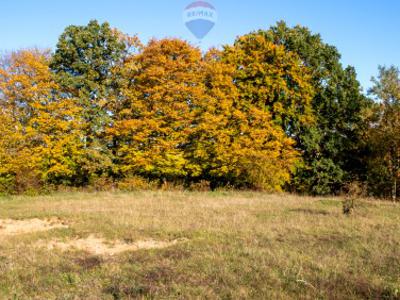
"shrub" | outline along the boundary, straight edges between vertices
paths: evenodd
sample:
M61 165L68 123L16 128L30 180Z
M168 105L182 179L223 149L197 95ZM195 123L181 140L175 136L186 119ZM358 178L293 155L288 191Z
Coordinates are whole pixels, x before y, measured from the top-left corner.
M211 187L210 189L211 183L209 181L205 180L200 180L202 181L195 182L190 184L189 189L189 190L193 191L204 192L210 191Z
M128 192L142 190L147 190L151 189L156 188L157 184L153 181L150 181L142 177L137 176L133 176L133 177L126 178L121 180L116 183L116 186L119 190Z
M7 195L10 194L14 193L15 189L15 176L14 176L10 174L5 174L7 175L1 175L0 178L0 195L3 194Z

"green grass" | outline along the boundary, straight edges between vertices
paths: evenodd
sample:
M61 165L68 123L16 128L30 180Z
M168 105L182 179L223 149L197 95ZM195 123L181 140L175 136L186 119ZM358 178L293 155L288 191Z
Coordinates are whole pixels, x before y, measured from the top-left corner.
M400 299L400 206L389 202L359 201L353 214L344 217L340 200L245 192L223 192L207 193L185 192L155 192L129 193L74 193L35 197L16 197L0 198L0 219L12 218L19 219L57 217L69 223L69 228L11 236L0 236L0 299L132 299L141 298L306 299ZM187 241L162 249L132 251L109 257L103 257L80 251L64 252L35 247L39 241L63 240L88 237L91 233L112 240L136 241L150 238L165 241L183 238Z

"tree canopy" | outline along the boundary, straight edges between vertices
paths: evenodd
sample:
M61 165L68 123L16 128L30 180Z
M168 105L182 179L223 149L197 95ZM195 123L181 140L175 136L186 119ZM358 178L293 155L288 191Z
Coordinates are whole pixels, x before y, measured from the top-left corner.
M382 68L370 94L376 98L375 102L363 94L354 67L341 65L340 54L336 48L324 42L320 36L301 26L288 27L283 21L266 30L261 30L238 37L233 44L204 52L185 41L176 38L152 39L144 46L137 37L124 34L107 24L91 21L87 26L68 26L62 34L54 52L26 49L4 55L0 68L0 193L12 193L68 186L83 187L96 184L114 186L123 181L179 184L188 187L204 184L212 188L228 186L273 191L292 191L320 195L340 193L348 183L361 182L368 185L368 193L397 198L399 170L399 72L396 67Z
M343 67L340 61L341 55L335 47L325 43L319 34L313 34L307 27L297 26L290 28L283 21L267 30L261 30L248 36L254 36L281 46L285 47L286 51L296 53L304 66L308 68L311 78L311 85L314 90L314 94L310 102L313 110L315 121L312 126L302 126L296 137L298 150L302 151L304 164L298 171L291 187L298 191L316 194L329 194L338 192L345 182L359 179L365 171L360 155L363 134L368 126L365 122L364 113L371 103L362 93L355 69L351 66Z

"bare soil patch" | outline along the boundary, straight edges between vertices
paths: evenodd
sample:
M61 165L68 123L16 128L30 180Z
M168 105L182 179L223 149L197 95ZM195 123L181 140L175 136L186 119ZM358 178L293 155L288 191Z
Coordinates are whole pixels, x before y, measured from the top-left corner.
M39 246L45 246L48 250L52 250L57 249L64 251L75 250L85 251L95 255L107 255L112 256L124 252L129 251L133 251L151 249L157 249L166 248L184 241L186 241L182 239L170 241L157 241L152 239L133 242L129 243L122 241L108 241L102 238L96 237L94 235L90 235L89 237L81 239L77 239L64 242L65 241L52 241L44 245Z
M22 234L46 231L53 229L60 228L67 228L68 226L63 222L56 218L43 220L36 218L34 219L19 220L7 219L0 219L0 236L5 236Z

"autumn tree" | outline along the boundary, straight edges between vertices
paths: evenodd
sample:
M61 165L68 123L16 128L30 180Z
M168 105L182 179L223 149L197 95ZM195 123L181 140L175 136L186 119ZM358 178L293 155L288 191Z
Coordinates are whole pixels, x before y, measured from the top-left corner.
M275 44L260 33L253 33L238 38L232 46L226 46L223 52L223 59L225 63L233 65L235 69L233 80L239 92L238 96L245 106L258 109L269 113L273 124L279 126L286 136L295 142L295 147L301 151L301 146L303 133L311 128L315 121L312 106L312 101L314 94L314 90L310 71L296 53L289 51L282 45Z
M363 113L370 105L370 101L362 94L355 70L350 66L344 68L340 62L341 55L334 46L324 43L319 34L313 34L307 27L297 26L290 28L282 21L268 30L261 30L250 35L259 37L278 45L285 47L286 51L297 54L302 64L310 70L311 84L315 92L311 102L315 117L314 126L303 127L297 139L297 147L302 153L304 164L298 171L297 175L294 179L292 186L297 191L315 194L328 194L338 192L345 181L362 179L366 170L361 158L364 150L364 136L368 126Z
M26 153L30 158L31 152L24 147L25 143L23 139L23 135L18 130L13 122L10 114L2 107L0 107L0 133L1 131L0 140L0 194L5 193L14 193L17 189L17 180L22 174L23 166L27 166L27 160L24 160Z
M273 190L279 190L284 183L288 181L298 154L293 148L294 141L286 136L281 127L272 122L271 114L267 111L240 99L238 91L233 79L234 68L221 60L221 53L213 50L203 59L200 50L182 41L175 39L153 40L144 48L142 53L133 56L126 63L120 75L126 79L126 84L121 90L122 97L116 98L115 103L116 110L114 126L109 131L116 141L118 158L118 170L120 174L133 174L173 181L180 180L188 183L200 180L208 180L213 186L230 184L234 186L251 187Z
M379 77L373 79L374 85L370 92L378 101L375 112L375 117L373 120L369 133L369 139L371 152L368 161L369 168L368 173L368 179L371 189L375 195L382 196L391 195L392 199L396 202L399 189L400 169L400 70L393 66L388 68L386 67L379 67Z
M233 46L226 46L224 50L224 61L235 66L234 81L239 91L239 96L242 100L247 101L249 105L253 105L270 112L274 123L280 126L291 137L297 137L299 131L302 125L313 123L313 114L311 104L313 93L313 87L310 82L311 78L308 69L303 64L299 57L293 52L286 51L285 47L273 44L273 43L260 34L255 33L239 37L235 42Z
M125 81L125 85L120 89L120 95L115 102L115 122L110 132L114 138L117 149L118 172L124 174L136 174L166 180L175 180L200 172L199 167L186 160L184 151L187 141L187 137L193 130L193 116L197 104L202 98L204 91L202 83L202 74L200 66L201 52L181 40L173 39L164 40L151 40L141 53L134 55L125 63L124 67L120 72Z
M8 162L2 166L7 166L6 170L2 170L0 176L6 177L13 180L17 189L23 189L31 185L37 188L46 183L52 182L56 183L67 183L66 179L73 180L81 166L79 166L81 154L79 149L83 146L80 134L80 126L83 122L79 120L78 113L79 109L69 100L57 97L59 88L52 75L49 65L50 53L37 50L24 50L11 54L7 62L0 70L0 80L1 100L0 104L1 116L4 121L2 130L3 134L0 138L4 146L2 159Z
M7 179L10 185L15 186L16 189L24 189L26 185L38 185L40 180L40 174L36 168L34 152L33 146L37 144L37 135L32 125L32 121L39 115L35 107L49 95L52 87L52 82L49 78L50 73L46 64L46 56L37 50L31 51L23 51L12 53L3 62L0 72L1 107L3 123L2 128L4 133L1 138L4 147L2 156L5 163L3 166L2 177Z
M200 178L210 181L212 186L227 185L238 187L254 188L272 191L281 190L282 186L289 181L299 154L293 149L294 141L286 136L282 128L274 123L270 112L241 98L239 91L234 82L235 67L223 61L223 53L216 50L210 50L206 55L202 66L204 75L205 93L198 105L194 119L195 126L190 136L186 149L187 157L202 169Z

